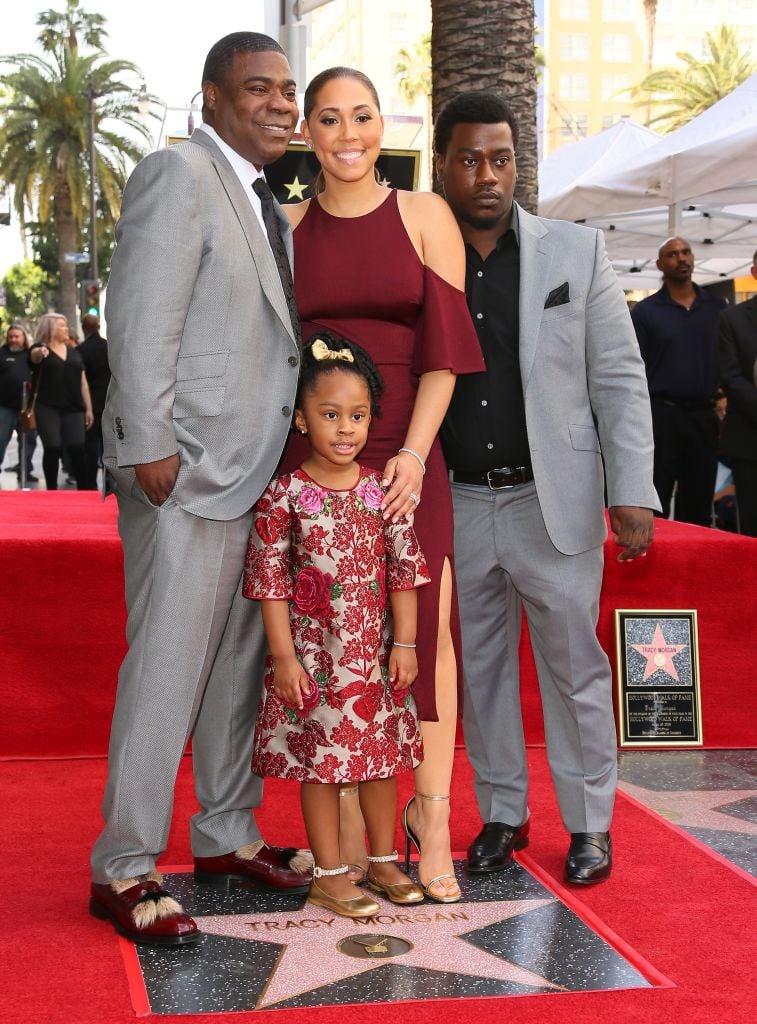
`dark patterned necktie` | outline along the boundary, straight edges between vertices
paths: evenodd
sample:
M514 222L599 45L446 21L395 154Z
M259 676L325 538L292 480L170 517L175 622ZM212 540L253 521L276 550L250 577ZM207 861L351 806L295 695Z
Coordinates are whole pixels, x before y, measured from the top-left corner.
M274 206L274 197L270 188L263 178L257 178L252 185L254 191L261 201L263 221L265 225L268 238L278 270L291 321L293 332L298 344L301 344L301 339L299 317L296 305L293 281L290 264L280 230L279 221Z

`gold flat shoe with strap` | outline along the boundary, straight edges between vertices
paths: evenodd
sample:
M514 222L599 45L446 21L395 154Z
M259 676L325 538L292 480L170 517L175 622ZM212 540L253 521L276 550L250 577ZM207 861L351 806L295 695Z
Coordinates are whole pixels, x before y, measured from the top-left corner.
M402 883L385 883L377 879L369 867L366 878L367 884L373 891L385 896L391 903L399 905L405 905L421 903L424 898L424 890L418 885L410 881ZM390 863L399 861L399 853L395 850L391 854L382 856L368 856L369 863Z
M313 867L313 880L310 885L308 896L308 900L315 905L322 907L344 917L353 918L371 917L380 912L380 905L365 894L351 899L339 899L328 894L316 883L319 877L347 874L349 869L346 864L334 869L323 869L317 866Z

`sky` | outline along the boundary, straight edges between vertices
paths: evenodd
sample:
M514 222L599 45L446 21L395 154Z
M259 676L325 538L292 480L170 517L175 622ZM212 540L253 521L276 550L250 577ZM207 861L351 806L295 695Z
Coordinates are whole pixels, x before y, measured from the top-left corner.
M205 5L178 0L84 0L82 6L90 13L102 13L106 18L108 52L112 57L133 61L142 70L148 91L157 96L169 107L188 107L190 99L199 88L202 68L207 51L213 43L229 32L242 30L263 31L263 0L218 0ZM39 12L49 8L61 10L64 5L58 0L10 0L4 4L0 32L0 54L5 55L27 52L39 53L36 19ZM17 225L0 226L0 279L13 263L23 258ZM169 133L175 129L186 131L187 111L167 111L165 129ZM135 91L139 91L140 83L135 79Z

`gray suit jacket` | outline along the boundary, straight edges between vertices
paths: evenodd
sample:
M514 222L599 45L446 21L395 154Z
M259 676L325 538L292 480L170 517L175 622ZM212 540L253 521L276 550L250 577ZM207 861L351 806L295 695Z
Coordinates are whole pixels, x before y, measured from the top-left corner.
M105 461L112 467L129 467L180 453L181 466L173 496L183 509L206 518L228 520L243 514L258 498L274 471L287 436L298 375L299 354L273 253L235 173L211 137L198 130L189 141L152 153L135 168L125 189L106 299L111 383L103 418ZM291 233L283 211L277 211L291 260Z
M654 446L646 375L624 295L607 258L601 232L571 223L534 217L518 207L520 238L520 358L527 426L535 484L548 533L557 550L570 555L601 545L606 535L604 508L605 475L608 505L628 505L661 509L652 483Z

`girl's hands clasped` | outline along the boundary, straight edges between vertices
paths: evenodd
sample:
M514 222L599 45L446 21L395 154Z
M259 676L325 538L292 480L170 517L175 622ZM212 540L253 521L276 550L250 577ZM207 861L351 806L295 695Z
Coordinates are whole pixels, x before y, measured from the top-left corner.
M389 488L382 504L383 519L395 521L414 512L420 502L423 483L424 470L419 458L407 452L400 452L387 462L383 476L383 485Z

